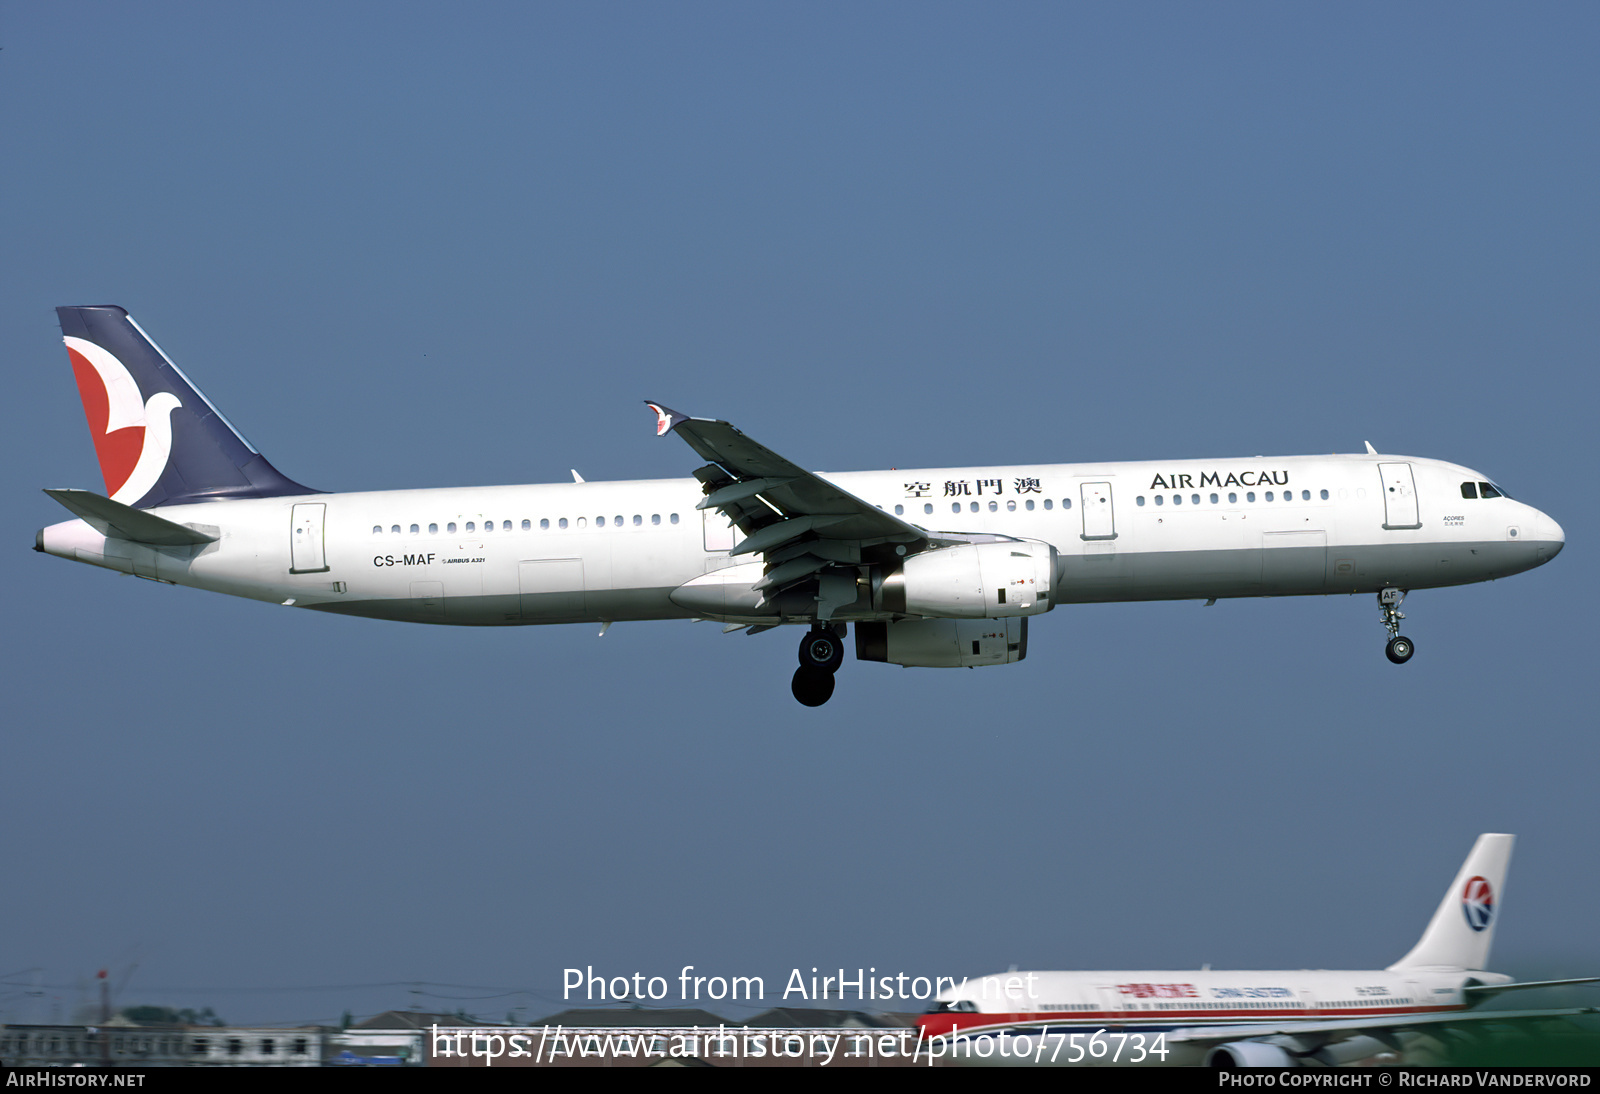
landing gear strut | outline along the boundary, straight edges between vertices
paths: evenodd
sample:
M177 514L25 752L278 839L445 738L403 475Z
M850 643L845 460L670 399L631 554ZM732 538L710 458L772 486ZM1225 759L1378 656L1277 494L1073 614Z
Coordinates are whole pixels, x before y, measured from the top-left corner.
M802 640L799 649L799 667L794 674L791 687L794 696L800 703L809 707L821 706L831 698L835 685L834 674L844 660L843 626L820 625L812 627Z
M1398 609L1406 594L1404 590L1393 588L1386 588L1379 592L1378 597L1383 622L1391 637L1386 647L1386 656L1392 663L1403 664L1411 658L1414 652L1414 645L1411 640L1399 634L1399 622L1406 616Z

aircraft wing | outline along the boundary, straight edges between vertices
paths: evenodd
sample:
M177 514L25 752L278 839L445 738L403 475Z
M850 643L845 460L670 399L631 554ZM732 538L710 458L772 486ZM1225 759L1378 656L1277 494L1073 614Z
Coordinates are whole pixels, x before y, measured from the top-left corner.
M769 600L787 591L806 591L815 585L816 618L825 622L836 608L852 603L857 598L855 566L880 556L898 557L930 547L930 533L863 500L755 442L728 422L690 417L655 403L646 403L658 415L657 435L675 432L708 464L694 471L706 495L697 508L718 510L737 526L745 537L732 548L732 555L763 554L766 572L757 587Z

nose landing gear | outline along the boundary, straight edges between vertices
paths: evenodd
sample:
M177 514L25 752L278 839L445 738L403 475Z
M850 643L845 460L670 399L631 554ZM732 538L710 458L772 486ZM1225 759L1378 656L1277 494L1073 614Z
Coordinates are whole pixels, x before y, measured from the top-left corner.
M800 703L809 707L821 706L831 698L835 685L834 674L844 660L843 625L827 626L815 626L803 637L799 649L799 666L794 675L791 686L794 696Z
M1411 658L1414 652L1414 645L1411 640L1399 634L1399 622L1406 617L1398 608L1405 598L1405 591L1395 588L1387 588L1379 591L1378 598L1383 622L1391 637L1386 646L1386 656L1392 663L1403 664Z

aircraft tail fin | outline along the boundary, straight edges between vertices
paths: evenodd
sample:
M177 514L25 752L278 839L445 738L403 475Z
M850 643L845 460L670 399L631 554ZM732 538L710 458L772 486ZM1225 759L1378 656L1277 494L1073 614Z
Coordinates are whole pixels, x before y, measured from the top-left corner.
M59 320L110 500L139 509L200 500L311 494L318 492L286 478L252 447L131 318L125 310L116 306L57 307Z
M1484 834L1479 837L1416 946L1389 969L1440 968L1481 970L1486 968L1501 898L1515 837L1507 834Z

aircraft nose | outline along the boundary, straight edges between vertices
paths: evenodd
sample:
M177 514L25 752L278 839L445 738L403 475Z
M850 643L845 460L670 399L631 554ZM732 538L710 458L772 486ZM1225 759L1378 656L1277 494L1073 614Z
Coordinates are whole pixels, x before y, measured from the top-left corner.
M1548 544L1547 551L1547 558L1553 558L1562 550L1565 541L1564 532L1560 525L1546 514L1539 512L1537 522L1538 538L1542 545Z

